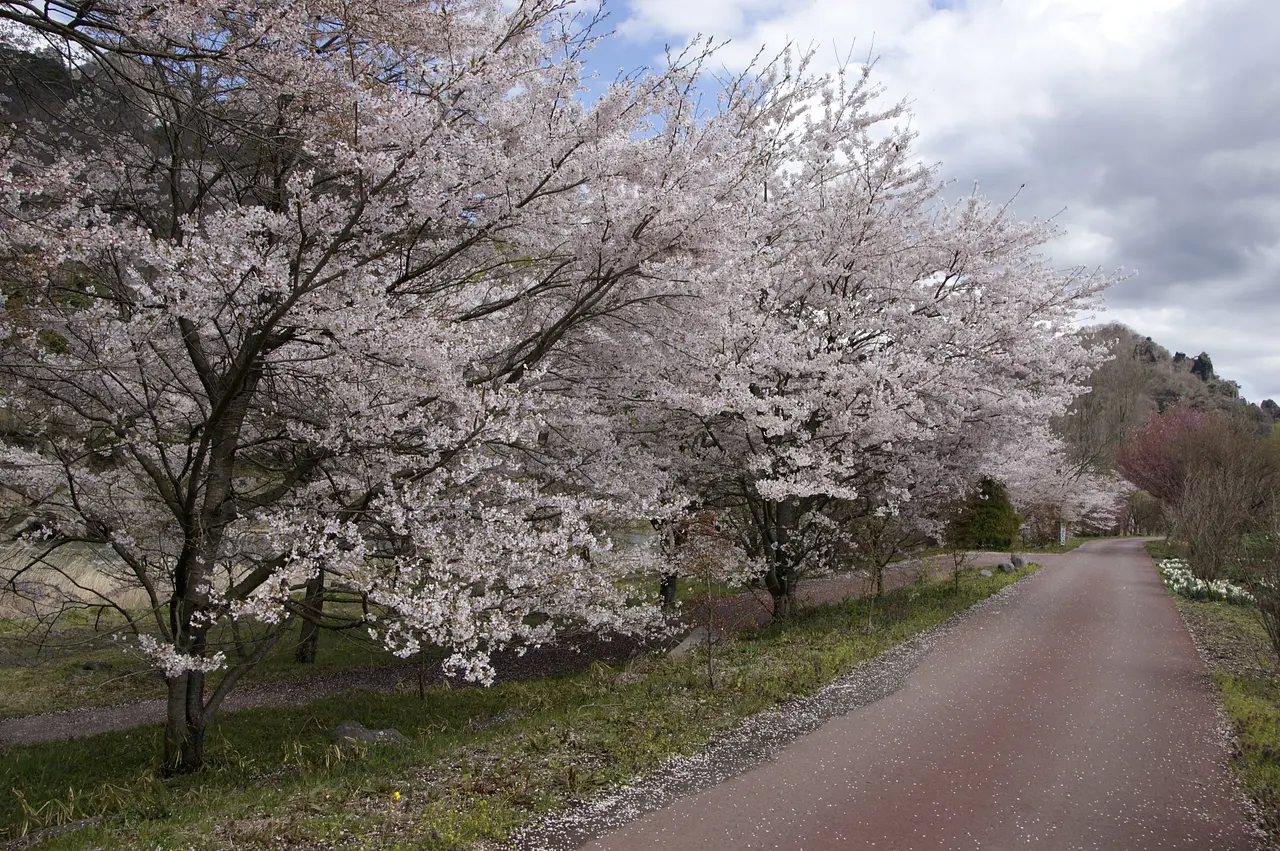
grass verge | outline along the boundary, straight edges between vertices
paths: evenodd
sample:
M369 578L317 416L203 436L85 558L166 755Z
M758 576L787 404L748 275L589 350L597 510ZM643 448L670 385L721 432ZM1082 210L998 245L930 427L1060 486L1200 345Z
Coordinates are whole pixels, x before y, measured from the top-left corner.
M717 654L717 688L708 688L702 659L649 656L613 668L599 663L575 676L505 684L489 689L433 688L423 702L413 693L355 693L288 708L235 713L221 718L208 735L208 771L197 777L162 779L155 763L160 730L145 728L78 741L6 748L0 754L3 788L14 791L0 806L0 835L11 837L50 824L97 817L95 825L46 840L40 848L273 848L306 845L459 850L498 840L541 813L582 800L645 772L675 755L696 752L714 734L794 696L810 694L863 661L973 605L1030 572L1031 568L1008 575L965 572L957 592L949 582L917 583L886 595L871 608L865 599L820 607L726 644ZM395 727L410 737L410 745L399 751L374 750L354 758L328 745L335 724L349 717L373 728Z
M1238 750L1231 761L1243 789L1253 800L1273 842L1280 844L1280 671L1261 622L1253 608L1220 601L1201 601L1173 595L1174 602L1208 665L1237 738ZM1174 556L1166 541L1147 543L1147 552L1156 560Z
M1233 761L1242 785L1257 805L1261 816L1273 842L1280 844L1280 683L1275 676L1267 679L1238 676L1219 671L1214 673L1214 681L1222 695L1225 708L1235 728L1240 750Z

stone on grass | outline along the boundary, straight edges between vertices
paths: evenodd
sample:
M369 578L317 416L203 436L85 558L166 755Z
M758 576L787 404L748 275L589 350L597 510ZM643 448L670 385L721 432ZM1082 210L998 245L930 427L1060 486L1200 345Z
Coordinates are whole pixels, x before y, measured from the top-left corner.
M1021 555L1013 554L1011 557L1010 562L1015 569L1021 569L1025 567L1027 563L1025 559Z
M511 721L526 717L527 714L521 708L511 708L485 719L477 719L471 722L472 729L478 731Z
M983 569L979 571L980 576L989 577L993 576L993 572L987 569Z
M1015 568L1011 563L1007 562L1001 562L998 566L998 570L1003 573L1010 573L1014 572Z
M616 674L613 681L615 688L620 688L634 684L644 679L648 674L651 666L645 656L629 660L623 669Z
M340 723L335 730L331 741L341 750L352 746L385 745L396 747L403 747L410 744L411 740L398 731L392 728L381 730L372 730L355 721L348 720Z

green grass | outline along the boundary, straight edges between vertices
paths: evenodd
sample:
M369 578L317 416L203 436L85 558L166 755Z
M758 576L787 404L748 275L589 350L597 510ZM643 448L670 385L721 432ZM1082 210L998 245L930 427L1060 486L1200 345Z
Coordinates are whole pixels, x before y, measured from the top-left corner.
M1174 596L1174 602L1200 645L1210 651L1213 679L1237 738L1239 750L1232 762L1242 787L1255 802L1273 840L1280 844L1280 673L1268 637L1254 608L1220 601L1203 601ZM1176 555L1166 540L1146 543L1147 551L1156 561Z
M208 733L208 771L197 777L162 779L156 770L159 729L152 727L76 741L7 748L0 752L0 788L16 790L0 803L0 836L13 836L45 824L97 816L97 825L45 841L43 848L264 848L290 843L334 844L357 837L356 846L453 849L500 838L538 814L590 796L651 769L673 755L698 751L714 733L797 695L810 694L859 663L974 604L1028 573L1030 569L1010 575L965 573L957 593L949 581L915 584L885 596L875 606L873 628L867 631L869 602L860 599L818 608L729 643L719 652L717 689L708 689L702 659L645 657L618 668L600 664L572 677L507 684L488 689L432 689L424 702L414 693L355 693L297 706L224 715ZM375 752L360 760L340 756L327 742L333 727L348 717L374 728L395 727L413 740L403 752ZM526 716L479 732L472 724L510 708L520 708Z
M1040 546L1033 546L1019 542L1014 545L1010 551L1019 554L1061 554L1069 552L1090 541L1107 539L1098 537L1069 537L1064 545L1056 542ZM935 558L939 556L949 557L952 551L943 547L932 547L910 553L910 558Z
M1215 672L1214 681L1221 693L1225 708L1234 725L1239 745L1239 753L1233 761L1242 785L1256 803L1273 838L1280 838L1280 680L1241 677L1223 672Z
M1143 544L1146 551L1151 557L1157 561L1170 558L1174 558L1178 555L1172 543L1167 539L1159 539L1161 540L1147 541Z

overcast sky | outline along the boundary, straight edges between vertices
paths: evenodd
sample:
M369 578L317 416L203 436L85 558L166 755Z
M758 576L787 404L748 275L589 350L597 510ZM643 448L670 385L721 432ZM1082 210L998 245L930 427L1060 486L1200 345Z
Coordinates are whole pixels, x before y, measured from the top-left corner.
M910 102L921 155L962 190L975 183L992 200L1007 200L1026 184L1013 208L1023 217L1056 217L1067 233L1048 248L1060 266L1083 264L1132 275L1109 293L1103 320L1120 320L1172 350L1211 353L1218 374L1238 381L1249 399L1280 398L1280 33L1280 0L683 0L610 0L606 7L617 33L598 58L603 74L652 62L666 43L681 45L697 33L732 39L719 61L732 69L745 63L763 45L774 51L789 42L817 48L820 62L832 66L838 53L877 57L876 72L890 99Z

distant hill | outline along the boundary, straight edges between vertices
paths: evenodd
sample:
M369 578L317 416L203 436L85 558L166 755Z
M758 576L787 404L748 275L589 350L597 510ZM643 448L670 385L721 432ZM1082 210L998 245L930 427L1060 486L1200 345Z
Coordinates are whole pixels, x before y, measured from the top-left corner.
M1113 469L1115 449L1126 436L1141 427L1152 413L1162 411L1181 400L1255 422L1260 430L1270 429L1280 415L1280 405L1269 399L1256 404L1241 397L1239 383L1216 375L1210 354L1203 352L1193 356L1168 349L1122 324L1114 323L1080 331L1087 345L1104 347L1115 356L1091 375L1089 392L1077 398L1070 412L1053 424L1072 448L1078 464L1101 473Z

